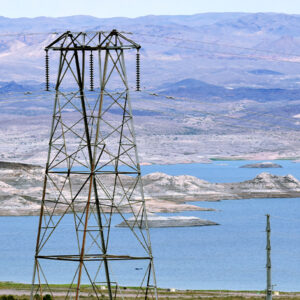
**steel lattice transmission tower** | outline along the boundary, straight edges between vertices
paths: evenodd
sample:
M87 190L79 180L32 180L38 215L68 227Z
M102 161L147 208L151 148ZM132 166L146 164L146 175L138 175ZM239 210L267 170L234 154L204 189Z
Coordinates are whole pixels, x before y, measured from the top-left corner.
M55 89L54 109L45 175L36 247L34 271L31 297L41 298L46 294L51 294L54 298L58 295L51 285L59 280L68 284L61 288L59 298L77 299L81 296L93 295L98 299L106 298L111 299L131 297L144 299L157 298L155 274L142 185L134 131L124 55L127 50L137 49L137 89L139 89L139 45L115 30L110 32L76 33L66 32L46 47L46 89L49 90L49 51L59 53L58 72ZM114 227L122 221L126 222L127 228ZM138 287L125 290L125 286ZM86 72L90 78L86 81Z

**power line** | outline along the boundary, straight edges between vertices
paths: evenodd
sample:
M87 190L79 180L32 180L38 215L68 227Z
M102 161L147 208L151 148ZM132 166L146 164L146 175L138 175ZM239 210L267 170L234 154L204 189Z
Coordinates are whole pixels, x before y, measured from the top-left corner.
M206 116L219 117L229 119L229 120L251 122L253 126L265 125L275 127L276 130L281 129L286 129L295 131L299 131L299 129L293 127L285 126L280 125L264 121L249 119L245 121L245 117L264 116L262 115L269 116L272 118L281 118L279 119L290 121L290 119L279 116L265 112L253 111L247 110L253 113L251 115L247 115L244 117L239 117L229 116L226 114L217 113L213 112L203 111L198 110L197 113L202 113L204 117ZM161 97L169 100L192 101L203 104L207 105L209 102L197 101L199 100L183 97L177 97L155 93L156 92L143 90L141 92L153 97ZM49 97L49 92L45 92L33 93L29 95L22 95L25 93L21 91L18 97L22 96L22 98L25 96L31 97L32 96L42 96L45 98ZM19 100L11 100L1 101L0 104L7 104L23 102L31 102L33 99L23 99ZM232 124L227 124L232 128L249 129L249 126L236 125ZM223 125L227 123L217 120L212 120L216 123ZM85 94L89 95L94 93L93 92L87 93ZM50 94L52 94L56 91L51 91ZM38 99L41 101L46 100L46 99ZM75 93L69 93L70 95Z
M246 50L250 51L266 53L273 54L278 54L286 56L300 57L300 55L298 54L290 53L286 53L274 51L267 50L254 48L248 47L236 46L236 45L220 43L215 42L211 42L196 40L188 39L178 38L167 36L162 36L150 34L136 33L134 34L140 35L149 36L157 38L161 38L178 41L185 42L193 42L202 44L207 45L211 45L215 46L232 48L242 50Z
M191 42L200 43L206 45L212 45L220 47L226 47L234 49L265 53L269 54L273 54L286 56L294 58L300 58L300 54L277 52L273 51L254 48L237 46L236 45L219 43L215 42L210 42L195 40L178 38L166 36L152 35L154 34L137 33L125 32L128 34L132 34L141 35L163 39L178 41ZM228 52L222 52L218 51L218 52L215 51L210 54L215 55L215 54L220 55L225 55L233 56L239 58L257 59L264 60L280 62L296 63L300 63L300 61L291 61L287 59L282 58L280 59L272 57L268 57L253 55L239 54ZM29 33L23 32L25 33L14 33L0 34L0 37L17 36L28 36L41 35L60 34L64 32L39 32ZM173 45L167 44L167 46L171 46L173 47L199 51L209 51L207 50L195 47L178 45ZM149 43L153 44L153 42L143 40L144 43ZM85 33L90 34L94 33L94 31L88 31ZM208 56L203 54L202 56Z
M60 34L63 32L27 32L21 33L23 32L19 32L17 33L4 33L0 34L0 37L11 37L24 36L28 36L43 35Z
M232 57L248 59L257 59L262 60L279 62L296 63L300 63L300 59L299 57L299 61L292 61L284 58L278 59L272 57L262 56L253 55L239 54L228 52L219 52L213 51L209 54L212 55L228 56ZM164 46L170 47L174 47L178 48L187 49L195 51L204 51L208 52L208 50L203 49L195 47L176 45L167 44ZM153 44L153 42L143 40L142 43L146 43ZM197 56L206 57L207 57L207 54L202 54L202 55L198 53Z
M300 57L300 55L295 53L287 53L281 52L262 49L253 48L249 47L238 46L231 44L214 42L200 41L202 40L187 39L175 37L156 35L148 33L129 32L125 32L123 33L129 34L133 34L141 36L147 36L161 39L174 40L174 41L187 42L199 43L205 45L209 45L221 47L225 47L242 50L272 54L296 57ZM64 32L62 31L58 31L54 32L24 32L0 34L0 37L13 36L25 36L44 35L57 34L55 35L61 34ZM176 47L191 49L195 50L194 46L193 48L192 48L184 46L180 46L176 45ZM85 33L89 34L93 34L97 31L88 31ZM107 31L102 31L105 32L109 32ZM235 54L229 53L233 55Z
M62 34L66 31L52 31L54 32L48 31L50 32L24 32L8 33L4 33L0 34L0 37L7 37L11 36L12 37L23 36L27 36L44 35L55 35ZM86 31L85 33L88 34L94 34L100 31ZM131 32L121 31L120 32L120 33L127 34L132 34ZM75 34L77 34L81 32L81 31L76 32L71 31ZM103 33L108 33L111 31L101 31Z

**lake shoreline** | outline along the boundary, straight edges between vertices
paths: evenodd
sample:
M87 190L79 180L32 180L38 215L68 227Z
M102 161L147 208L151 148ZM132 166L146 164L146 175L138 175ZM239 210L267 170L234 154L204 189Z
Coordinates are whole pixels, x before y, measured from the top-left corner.
M238 161L264 161L268 160L275 161L281 161L279 160L290 161L296 163L300 162L300 156L281 156L277 154L262 154L258 153L256 154L251 154L247 155L247 154L240 156L239 155L233 156L209 156L197 159L187 159L177 160L174 162L170 162L170 160L162 159L154 162L148 161L141 161L140 164L142 166L148 166L163 165L170 166L175 165L200 164L204 164L202 165L210 164L214 162L220 162L227 161L231 162ZM44 164L40 163L31 164L30 162L26 162L15 160L7 160L2 162L23 165L29 165L40 168L44 168Z
M204 208L191 202L212 202L224 200L233 200L263 198L300 198L300 181L291 175L274 175L273 172L280 172L272 170L272 174L265 172L266 169L258 168L249 171L240 167L238 162L232 162L235 168L228 169L229 161L227 163L221 164L216 163L202 167L197 164L185 165L178 165L178 168L193 168L193 172L199 173L199 177L188 175L169 175L176 166L145 166L142 171L147 174L142 177L147 213L180 213L186 211L214 211L214 208ZM0 216L35 216L40 214L41 200L44 172L43 168L25 164L0 162ZM204 176L209 175L213 177L221 172L214 172L222 168L233 173L256 174L265 171L245 181L213 182L202 179L201 171ZM118 175L125 189L130 187L134 178L127 175ZM76 199L76 210L79 213L85 210L85 200L82 196ZM55 206L54 215L60 215L66 211L66 202ZM114 174L102 178L102 183L106 186L110 186L114 181ZM101 190L103 201L99 204L104 207L103 212L110 212L105 210L108 204L103 191ZM60 182L64 178L58 174L53 174L51 179ZM76 180L71 181L75 189L80 186L80 181ZM122 198L122 189L117 187L116 197ZM122 213L130 213L130 209L126 205L122 209ZM164 168L169 174L151 171ZM289 162L296 170L297 166ZM281 173L286 172L283 167ZM47 204L50 209L52 204ZM136 193L133 197L139 197Z

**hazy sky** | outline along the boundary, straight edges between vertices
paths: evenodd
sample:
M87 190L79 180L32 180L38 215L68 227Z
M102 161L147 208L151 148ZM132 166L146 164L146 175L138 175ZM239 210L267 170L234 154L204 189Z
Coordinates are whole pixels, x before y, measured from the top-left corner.
M152 14L161 15L193 14L205 12L278 12L300 14L300 0L0 0L1 7L0 12L0 16L11 17L25 17L48 16L59 17L57 16L84 15L92 15L98 17L114 17L118 16L129 17L134 17Z

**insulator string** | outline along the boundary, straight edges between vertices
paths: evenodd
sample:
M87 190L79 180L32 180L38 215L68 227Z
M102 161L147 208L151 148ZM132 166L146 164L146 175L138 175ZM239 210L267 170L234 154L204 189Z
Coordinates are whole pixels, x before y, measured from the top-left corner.
M48 51L46 48L45 52L46 50L45 63L45 83L46 91L49 91L49 58Z
M136 56L136 91L140 91L140 55L139 51L137 51Z
M94 91L94 69L93 65L94 63L93 58L93 54L91 50L90 59L90 91Z

